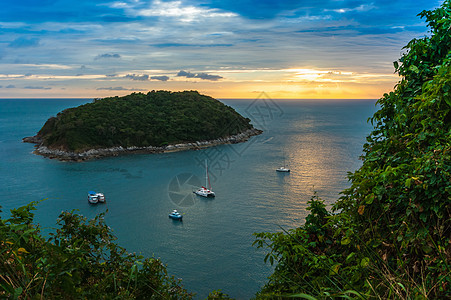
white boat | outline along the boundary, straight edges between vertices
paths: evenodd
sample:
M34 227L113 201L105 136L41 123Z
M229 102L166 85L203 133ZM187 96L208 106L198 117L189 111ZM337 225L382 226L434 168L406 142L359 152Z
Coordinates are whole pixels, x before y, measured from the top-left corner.
M200 196L207 197L215 197L215 193L209 189L203 186L202 187L195 191L194 193Z
M88 202L92 204L94 204L98 203L98 198L97 193L96 193L93 191L89 191L88 194Z
M278 172L290 172L290 169L285 166L282 166L278 168L275 170Z
M98 202L103 203L105 203L106 202L105 197L103 193L96 193L98 200Z
M290 170L287 166L285 162L285 153L283 153L284 161L284 165L276 169L277 172L290 172Z
M196 194L200 196L209 198L214 197L215 197L215 193L211 190L211 186L208 173L208 168L207 161L205 160L206 178L206 184L194 192ZM204 186L208 186L208 188L206 187Z
M181 221L183 217L179 212L176 211L178 210L174 210L169 214L169 218L173 219L174 220L179 220Z
M97 193L94 191L89 191L88 194L88 202L91 204L104 203L106 202L105 197L103 193Z

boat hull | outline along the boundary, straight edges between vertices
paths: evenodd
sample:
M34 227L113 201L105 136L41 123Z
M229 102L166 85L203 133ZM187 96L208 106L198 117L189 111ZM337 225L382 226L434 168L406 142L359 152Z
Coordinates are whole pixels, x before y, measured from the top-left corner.
M89 197L88 198L88 202L91 204L97 204L98 203L98 199L97 198Z
M170 213L169 218L170 218L174 220L179 220L181 221L183 217L182 215L171 215Z
M215 196L214 192L209 192L199 191L195 191L194 193L199 196L205 197L208 198L214 198Z

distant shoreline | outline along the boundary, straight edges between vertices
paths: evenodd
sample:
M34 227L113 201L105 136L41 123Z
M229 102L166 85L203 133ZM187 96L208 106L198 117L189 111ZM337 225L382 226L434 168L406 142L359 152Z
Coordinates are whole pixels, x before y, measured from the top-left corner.
M247 141L251 137L261 134L264 131L254 128L252 128L238 134L227 137L210 140L176 144L169 145L158 147L151 146L147 147L135 147L137 146L125 147L119 146L108 148L91 149L83 152L74 152L52 149L42 145L42 141L38 136L26 137L21 140L24 142L37 144L33 153L39 155L52 159L56 159L62 161L72 161L79 162L93 159L116 156L128 154L150 154L172 152L189 150L193 150L225 144L234 144Z

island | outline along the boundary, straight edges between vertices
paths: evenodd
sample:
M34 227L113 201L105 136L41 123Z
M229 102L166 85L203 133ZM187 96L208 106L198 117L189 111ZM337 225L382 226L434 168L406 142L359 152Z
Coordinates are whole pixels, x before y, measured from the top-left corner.
M96 99L89 103L73 108L65 109L54 117L50 117L35 136L23 138L23 142L36 143L34 153L47 157L67 161L81 161L89 159L133 153L157 153L193 149L229 143L237 143L247 141L250 137L263 133L258 129L254 128L249 119L242 116L232 108L213 98L194 91L173 92L167 91L151 91L146 94L142 93L133 93L127 96Z

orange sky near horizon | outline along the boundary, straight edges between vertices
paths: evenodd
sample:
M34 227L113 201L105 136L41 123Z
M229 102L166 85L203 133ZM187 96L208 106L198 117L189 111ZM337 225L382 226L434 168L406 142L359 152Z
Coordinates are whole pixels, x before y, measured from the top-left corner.
M4 89L1 98L100 98L112 96L122 96L135 92L146 92L152 90L168 90L173 91L196 90L203 94L220 99L253 99L263 92L273 99L377 99L382 97L384 93L391 91L400 78L395 74L377 74L333 71L309 69L288 69L286 70L259 70L215 72L215 74L220 74L223 78L217 81L200 81L194 78L175 78L164 82L152 81L136 81L131 83L119 78L115 82L128 88L114 89L97 89L98 84L103 81L102 76L79 76L71 78L64 76L54 76L47 78L43 76L34 76L29 80L44 80L55 87L49 89L25 89L21 91L20 95L14 94L14 89ZM69 83L65 87L59 87L59 81ZM4 82L10 79L12 83L15 78L7 78L3 77ZM71 81L78 82L83 81L83 84L70 84Z

